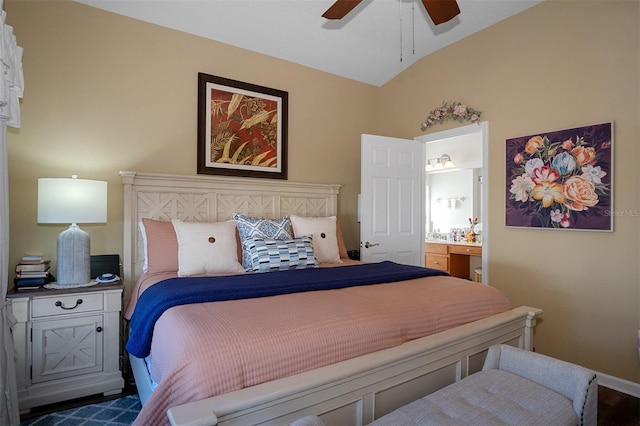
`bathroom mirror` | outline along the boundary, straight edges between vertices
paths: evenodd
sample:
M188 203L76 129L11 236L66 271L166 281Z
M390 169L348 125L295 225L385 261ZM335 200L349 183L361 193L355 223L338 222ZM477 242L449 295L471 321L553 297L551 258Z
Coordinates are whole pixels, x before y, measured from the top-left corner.
M483 161L483 151L482 134L475 132L471 132L450 137L425 142L425 231L427 240L446 240L452 229L466 229L470 227L469 218L478 218L479 225L475 231L481 233L482 225L483 200L482 185Z
M481 231L482 213L482 168L456 169L425 174L426 206L426 230L428 239L445 239L450 230L456 228L462 229L469 228L469 218L478 218L479 225L477 231Z

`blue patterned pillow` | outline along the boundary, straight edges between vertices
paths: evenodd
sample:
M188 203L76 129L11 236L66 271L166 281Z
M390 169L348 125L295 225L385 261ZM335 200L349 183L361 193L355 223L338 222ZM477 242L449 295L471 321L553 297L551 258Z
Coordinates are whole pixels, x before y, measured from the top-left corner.
M288 216L278 219L263 219L245 216L237 213L233 213L232 217L236 222L240 238L243 251L243 257L242 261L243 267L247 270L252 270L252 265L251 258L247 249L247 244L251 238L259 238L277 240L287 240L292 239L291 230L291 224Z
M251 238L248 242L247 247L252 263L252 270L255 272L265 272L281 270L294 269L314 268L318 266L313 249L312 238L308 237L303 237L299 238L286 240L268 240L260 238Z

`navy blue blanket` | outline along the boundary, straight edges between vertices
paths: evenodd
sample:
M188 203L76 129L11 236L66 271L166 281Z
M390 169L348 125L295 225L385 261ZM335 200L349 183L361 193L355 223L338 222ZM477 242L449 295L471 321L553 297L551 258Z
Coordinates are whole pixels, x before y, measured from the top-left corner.
M254 274L245 274L220 277L191 277L171 278L153 285L140 296L130 322L130 332L126 348L129 353L140 358L148 356L150 352L153 329L157 320L165 310L175 306L194 303L265 297L299 292L336 289L348 287L394 282L424 277L449 274L442 271L428 268L398 264L390 261L385 262L362 264L345 267L303 269Z

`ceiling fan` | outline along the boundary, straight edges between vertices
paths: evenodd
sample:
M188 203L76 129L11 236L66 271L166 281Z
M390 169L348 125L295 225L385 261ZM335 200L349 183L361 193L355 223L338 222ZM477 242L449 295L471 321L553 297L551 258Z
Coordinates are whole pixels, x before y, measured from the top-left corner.
M456 0L422 0L424 7L434 23L436 25L446 22L450 20L460 13ZM363 0L337 0L330 8L326 10L322 16L327 19L338 20L345 16Z

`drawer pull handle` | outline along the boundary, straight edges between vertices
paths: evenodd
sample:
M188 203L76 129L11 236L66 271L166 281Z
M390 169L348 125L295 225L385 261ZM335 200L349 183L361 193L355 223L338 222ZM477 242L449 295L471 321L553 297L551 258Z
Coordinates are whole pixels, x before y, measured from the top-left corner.
M103 328L100 326L99 325L96 329L96 332L102 332Z
M84 302L83 301L82 299L78 299L77 298L76 303L73 307L65 307L61 301L56 301L54 305L60 307L65 310L70 310L74 309Z

